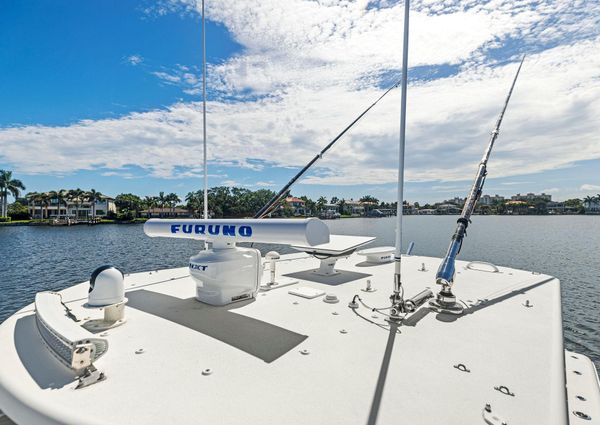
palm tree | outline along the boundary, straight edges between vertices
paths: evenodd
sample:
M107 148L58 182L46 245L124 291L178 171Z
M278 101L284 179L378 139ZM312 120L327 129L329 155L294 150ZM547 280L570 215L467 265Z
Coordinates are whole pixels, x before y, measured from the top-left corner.
M154 208L157 204L157 202L156 197L150 196L145 196L144 201L143 199L143 204L147 211L147 218L150 218L150 209Z
M170 206L172 215L174 215L174 209L177 204L177 203L181 202L181 200L176 193L169 193L166 197L166 201L169 205Z
M99 192L94 189L91 189L90 191L86 193L86 199L91 203L92 211L92 220L96 219L95 218L96 212L96 203L97 201L101 201L103 198L103 194Z
M588 208L590 208L593 202L594 203L596 199L596 197L590 196L586 196L583 203L588 205Z
M8 193L11 193L15 199L19 196L20 190L25 190L25 187L21 181L17 179L12 179L12 171L0 170L0 196L1 210L0 212L2 217L6 217L7 213L8 205Z
M48 218L48 207L50 204L50 195L46 192L41 192L43 193L38 193L35 200L40 203L40 217L42 220Z
M327 200L325 197L321 196L322 197L319 197L316 203L316 205L318 212L321 212L327 202Z
M55 199L57 200L57 205L56 218L57 216L57 219L60 214L60 207L59 192L55 191L50 191L49 193L48 191L49 200L51 201Z
M162 210L165 206L166 201L167 203L167 198L164 193L164 192L160 191L158 196L157 199L158 206L161 208L161 210L159 214L160 217L162 217Z
M32 207L32 215L33 219L35 217L35 213L36 203L40 194L37 192L29 192L26 196L26 197L28 200Z
M57 214L57 218L60 219L60 214L61 204L64 204L65 208L65 216L67 216L67 211L68 205L66 201L68 197L68 191L64 189L62 189L56 192L57 206L58 204Z
M195 217L196 213L197 209L199 209L199 205L198 192L191 191L193 192L188 192L188 193L185 197L186 205L189 211L194 214Z
M76 206L76 220L80 219L79 218L79 207L82 201L83 195L84 195L84 191L79 188L73 190L69 190L68 195L70 200L74 201L74 202Z

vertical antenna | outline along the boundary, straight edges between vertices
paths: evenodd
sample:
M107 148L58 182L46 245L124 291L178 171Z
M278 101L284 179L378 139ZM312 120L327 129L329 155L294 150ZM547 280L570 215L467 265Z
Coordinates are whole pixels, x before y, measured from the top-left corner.
M203 104L203 157L204 179L204 196L203 205L204 207L203 218L208 220L208 191L207 158L206 124L206 58L205 25L205 17L204 0L202 0L202 50L203 54L202 63L202 82Z
M402 232L403 197L404 175L405 136L406 124L407 77L408 65L409 18L410 4L410 0L405 0L404 17L403 50L402 66L401 89L400 135L399 142L399 153L398 176L396 228L395 250L394 259L395 263L394 280L394 292L391 298L393 307L392 312L392 319L399 319L398 315L403 309L403 297L401 283L401 266Z

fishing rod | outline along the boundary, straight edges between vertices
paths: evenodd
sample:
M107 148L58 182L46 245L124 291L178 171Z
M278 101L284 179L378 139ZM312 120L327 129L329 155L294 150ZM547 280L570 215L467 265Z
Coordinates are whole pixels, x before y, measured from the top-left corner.
M385 91L378 99L367 108L342 131L328 144L310 161L275 195L255 214L254 219L263 218L271 212L278 204L285 195L289 192L290 188L314 163L323 157L324 154L352 127L371 109L391 91L400 84L401 80L399 80Z
M451 290L455 274L455 260L461 249L463 240L466 235L466 231L470 222L470 218L481 195L487 174L487 163L491 153L494 144L499 134L499 130L516 82L520 72L525 56L523 56L513 80L502 110L499 116L494 129L491 133L490 141L484 153L478 168L472 187L463 207L461 215L457 221L457 227L451 241L445 257L438 269L436 276L436 284L443 285L435 300L430 301L430 306L438 311L443 312L457 314L461 314L463 310L463 306L456 302L456 298Z

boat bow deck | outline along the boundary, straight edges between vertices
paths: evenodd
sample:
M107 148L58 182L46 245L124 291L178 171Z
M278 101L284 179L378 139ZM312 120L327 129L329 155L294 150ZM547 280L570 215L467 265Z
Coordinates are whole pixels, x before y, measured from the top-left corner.
M195 286L186 267L127 275L127 323L102 334L111 348L95 365L108 379L76 391L76 376L49 354L37 332L32 305L25 308L0 325L0 407L17 422L92 424L98 423L359 424L417 423L422 424L456 423L483 424L486 404L490 405L494 416L509 423L566 424L567 418L559 280L546 275L500 267L497 273L469 269L466 262L459 262L455 293L467 305L463 316L438 315L424 306L397 329L391 328L382 315L366 308L350 309L347 304L357 293L368 306L388 306L392 283L393 264L367 264L356 254L338 260L338 276L312 278L308 275L296 285L259 293L255 300L215 308L195 301ZM403 258L404 291L408 297L428 287L435 291L434 274L441 259L412 256ZM96 313L82 308L87 299L87 282L61 291L63 299L77 317L84 318ZM290 254L278 260L277 274L294 274L315 268L317 260L304 254ZM338 297L339 303L325 303L322 297L307 299L289 294L288 289L300 286L319 289ZM365 292L367 278L377 291Z

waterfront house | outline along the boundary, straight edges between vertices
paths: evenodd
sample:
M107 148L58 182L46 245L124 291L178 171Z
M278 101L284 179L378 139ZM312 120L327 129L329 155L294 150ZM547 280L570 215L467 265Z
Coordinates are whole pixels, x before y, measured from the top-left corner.
M324 204L323 208L319 214L319 218L326 219L333 219L340 218L341 216L339 212L339 205L337 204Z
M439 214L445 215L452 214L459 214L461 211L459 207L457 205L453 204L440 204L436 206L436 213Z
M101 218L106 216L111 212L116 213L116 207L113 198L102 195L99 200L92 202L81 199L80 200L66 199L51 198L44 202L37 202L33 199L28 199L28 211L30 216L35 219L63 219L68 218L82 220L87 220L93 216Z
M600 214L600 196L596 197L592 197L591 200L586 198L583 203L586 215L587 214Z
M365 206L361 202L350 199L351 200L346 200L344 203L344 209L342 212L343 214L355 216L361 216L365 214Z
M566 205L565 202L559 202L551 201L546 204L546 207L548 214L578 214L579 207Z
M285 204L291 208L294 216L305 216L306 214L305 201L299 198L291 196L290 196L285 199Z

